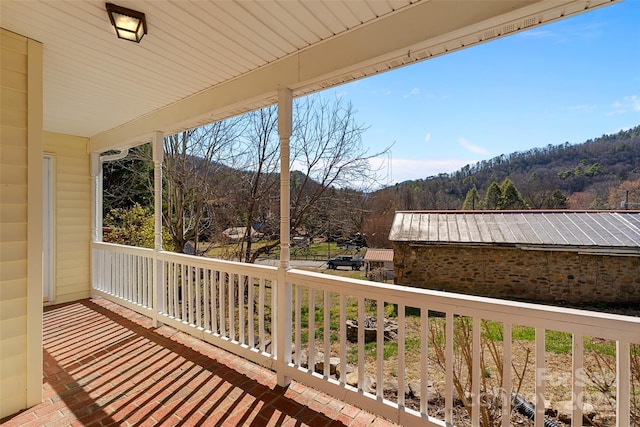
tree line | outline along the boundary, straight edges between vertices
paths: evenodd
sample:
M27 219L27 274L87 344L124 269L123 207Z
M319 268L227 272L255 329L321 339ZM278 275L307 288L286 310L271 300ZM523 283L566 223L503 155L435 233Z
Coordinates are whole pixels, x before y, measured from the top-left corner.
M314 96L298 100L295 105L294 130L291 140L291 235L310 241L319 239L389 248L388 234L396 210L505 209L599 209L640 208L640 126L573 145L565 143L500 156L463 167L458 171L381 188L367 161L381 153L369 154L361 141L366 126L357 122L354 108L338 99L332 102ZM233 228L243 233L229 258L250 262L277 249L279 230L279 142L277 134L277 110L269 107L239 117L165 137L163 219L171 249L182 252L189 240L203 253L211 246L230 242L224 231ZM104 165L105 217L116 230L123 221L116 219L139 205L147 216L152 215L153 174L150 147L146 145L134 148L126 159Z

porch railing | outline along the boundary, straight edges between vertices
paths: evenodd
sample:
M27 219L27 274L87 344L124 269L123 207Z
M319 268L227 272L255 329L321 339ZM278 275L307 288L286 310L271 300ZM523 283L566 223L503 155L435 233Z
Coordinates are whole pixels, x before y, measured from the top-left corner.
M545 400L550 390L564 380L566 400L572 401L572 425L582 425L583 405L593 399L605 405L618 426L632 426L640 410L638 372L631 365L640 359L640 319L630 317L475 297L343 278L293 269L280 273L276 267L258 266L101 243L93 243L93 293L103 296L278 372L280 378L290 378L340 398L403 425L453 426L456 402L465 401L471 425L481 425L486 416L494 416L504 426L511 425L512 391L519 390L528 401L535 399L535 426L544 426ZM568 340L564 364L546 365L546 349L552 336ZM531 332L530 343L523 347L520 340L510 338L523 331ZM531 375L533 388L520 390L521 375ZM597 361L600 371L589 368L595 353L602 355ZM385 330L385 320L394 319L392 331ZM524 357L531 361L530 369L522 369ZM358 326L356 333L348 332L347 323ZM491 375L496 389L488 390ZM494 362L487 362L492 351L496 354ZM601 390L592 390L594 379ZM436 406L445 408L436 414Z

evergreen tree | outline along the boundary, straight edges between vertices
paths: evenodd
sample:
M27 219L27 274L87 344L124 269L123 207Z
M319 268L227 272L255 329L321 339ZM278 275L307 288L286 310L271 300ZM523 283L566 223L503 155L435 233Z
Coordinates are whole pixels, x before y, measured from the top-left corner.
M559 189L555 189L552 193L547 199L544 207L550 209L569 209L569 201L567 195L565 194Z
M528 209L529 207L522 197L520 193L514 184L509 178L505 178L500 187L501 192L501 196L499 201L499 205L498 209L503 210Z
M502 192L500 187L495 181L491 183L485 195L484 202L483 204L485 209L490 210L496 210L500 209L500 201L502 197Z
M472 189L467 192L462 208L464 210L476 210L482 208L480 199L475 184Z

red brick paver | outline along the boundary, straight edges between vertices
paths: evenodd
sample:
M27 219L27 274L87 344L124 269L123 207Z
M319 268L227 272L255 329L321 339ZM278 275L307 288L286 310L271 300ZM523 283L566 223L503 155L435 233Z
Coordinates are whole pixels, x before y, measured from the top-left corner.
M43 323L44 331L44 370L43 403L0 421L3 426L178 426L367 426L397 426L385 420L295 382L287 388L277 387L274 373L234 355L166 326L153 329L151 319L103 299L93 299L45 308Z

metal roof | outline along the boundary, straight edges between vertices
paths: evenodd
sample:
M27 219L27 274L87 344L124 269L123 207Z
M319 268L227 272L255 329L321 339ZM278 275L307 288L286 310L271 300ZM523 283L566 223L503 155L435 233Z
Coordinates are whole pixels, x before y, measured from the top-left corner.
M393 242L479 244L569 247L596 249L601 248L614 248L640 254L640 212L619 212L601 211L579 212L557 211L502 211L426 212L406 211L396 213L389 237Z
M364 256L364 261L376 261L393 262L393 249L367 249L367 250Z

